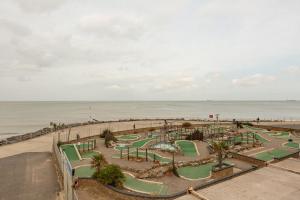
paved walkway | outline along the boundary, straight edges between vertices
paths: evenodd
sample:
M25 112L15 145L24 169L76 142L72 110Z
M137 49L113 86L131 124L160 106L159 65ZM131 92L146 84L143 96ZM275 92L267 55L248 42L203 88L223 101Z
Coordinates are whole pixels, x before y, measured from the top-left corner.
M206 197L211 200L221 200L225 199L238 200L242 199L245 200L255 199L260 200L282 200L286 199L293 200L298 200L300 195L300 175L278 169L271 167L266 167L249 173L215 185L198 191Z
M0 158L2 158L27 152L51 152L52 150L52 144L53 138L52 134L48 134L48 135L41 136L36 138L24 141L21 142L8 145L5 145L0 147Z
M58 199L58 193L60 189L56 174L55 169L52 163L52 158L51 153L25 153L0 159L0 200L53 200Z

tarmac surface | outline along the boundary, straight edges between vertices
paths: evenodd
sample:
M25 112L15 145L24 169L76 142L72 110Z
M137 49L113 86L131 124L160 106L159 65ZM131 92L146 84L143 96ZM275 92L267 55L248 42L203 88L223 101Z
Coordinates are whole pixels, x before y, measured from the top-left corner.
M35 153L24 153L0 159L0 200L54 200L58 198L58 193L60 190L59 184L57 180L57 177L52 158L50 153L45 152Z

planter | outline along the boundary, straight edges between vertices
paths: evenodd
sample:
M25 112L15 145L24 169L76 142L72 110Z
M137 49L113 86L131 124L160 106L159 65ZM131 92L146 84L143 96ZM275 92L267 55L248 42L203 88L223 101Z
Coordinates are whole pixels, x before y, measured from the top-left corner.
M222 167L218 167L217 165L213 166L212 171L212 178L214 179L218 179L233 175L233 166L229 164L225 163L223 163Z

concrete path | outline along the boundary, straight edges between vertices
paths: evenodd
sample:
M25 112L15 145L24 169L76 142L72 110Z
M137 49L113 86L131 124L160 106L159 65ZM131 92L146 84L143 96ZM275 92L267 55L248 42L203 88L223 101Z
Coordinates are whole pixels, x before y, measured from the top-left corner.
M58 193L60 189L55 169L52 160L51 153L25 153L0 159L0 200L54 200L58 199Z
M2 158L27 152L51 152L52 150L52 146L53 136L52 134L48 134L48 135L41 136L36 138L20 142L12 144L6 145L0 147L0 158Z

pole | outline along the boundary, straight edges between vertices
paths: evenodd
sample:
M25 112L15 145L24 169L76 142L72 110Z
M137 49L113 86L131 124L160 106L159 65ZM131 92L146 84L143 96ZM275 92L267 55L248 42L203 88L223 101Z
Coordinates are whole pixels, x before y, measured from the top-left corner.
M127 157L129 161L129 146L126 148L128 149L128 153Z

